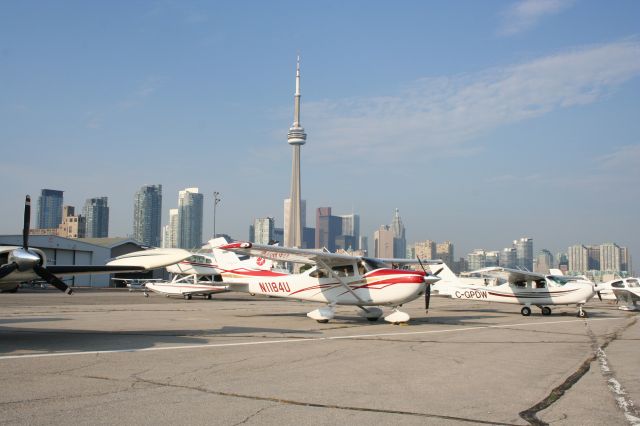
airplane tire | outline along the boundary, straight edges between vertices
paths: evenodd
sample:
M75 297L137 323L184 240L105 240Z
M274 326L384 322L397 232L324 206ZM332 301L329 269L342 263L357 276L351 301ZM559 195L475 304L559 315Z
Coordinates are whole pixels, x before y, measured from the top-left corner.
M185 294L184 297L185 300L191 300L192 298L193 297L189 294Z
M367 317L367 320L371 322L375 322L379 320L380 317Z
M587 318L588 316L586 311L582 310L583 311L579 311L577 315L580 318Z
M551 315L551 309L549 307L545 306L541 308L542 315L547 316Z
M212 299L212 295L210 294L209 293L206 297L207 300L211 300Z
M526 306L521 309L521 314L524 316L530 316L531 314L531 309L528 307Z
M329 322L329 320L328 319L325 319L321 320L317 320L318 323L322 323L325 324Z

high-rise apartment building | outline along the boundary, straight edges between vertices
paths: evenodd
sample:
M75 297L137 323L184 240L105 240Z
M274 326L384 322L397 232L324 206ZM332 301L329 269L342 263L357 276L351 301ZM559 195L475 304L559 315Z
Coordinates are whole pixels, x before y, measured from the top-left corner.
M336 240L339 235L341 235L342 229L342 224L341 219L337 216L333 216L331 207L321 207L316 210L315 248L326 248L331 252L335 252L336 248Z
M414 249L415 253L414 253L417 258L422 259L428 260L437 258L437 245L435 241L429 240L425 240L427 241L418 242L414 244Z
M441 260L448 265L452 265L454 261L454 246L452 242L448 241L441 242L436 245L436 258Z
M203 194L199 193L199 188L187 188L179 192L178 207L178 222L177 245L180 248L189 249L200 248L202 244L203 212L204 199Z
M552 253L549 250L543 249L537 254L534 266L534 272L545 274L549 274L550 268L554 268L554 261Z
M516 266L522 269L529 271L533 271L533 239L526 237L524 237L517 240L514 240L513 244L516 249Z
M162 198L162 185L144 185L135 193L134 200L133 236L135 240L144 245L154 247L160 246L162 237L161 232Z
M96 198L91 198L86 200L84 207L84 214L86 222L86 236L89 238L104 238L108 237L109 225L109 216L108 197L98 197Z
M620 248L617 244L613 243L605 243L600 245L600 270L607 272L621 272L621 252Z
M567 254L568 266L568 272L574 274L581 274L588 270L589 263L588 258L588 252L587 248L583 245L575 245L568 248Z
M499 265L506 268L516 268L517 262L517 253L515 247L507 247L502 250L500 254Z
M258 244L269 244L276 239L274 238L275 230L275 221L273 217L265 217L263 218L258 218L254 220L254 242Z
M374 232L374 257L381 258L395 258L394 253L394 231L387 225L382 225L379 229Z
M360 216L357 214L349 214L347 215L341 215L337 216L341 219L342 228L341 229L341 235L348 237L352 237L352 239L346 238L344 239L349 241L353 240L352 249L356 250L360 249L359 245L360 229ZM346 246L345 249L349 249Z
M475 249L474 251L468 254L466 258L467 266L468 270L472 271L486 267L486 251L483 249Z
M38 199L38 229L48 229L57 228L62 222L63 191L50 189L42 189L40 197Z
M178 209L169 209L169 217L168 224L163 227L163 235L162 248L178 248L177 234L178 236Z

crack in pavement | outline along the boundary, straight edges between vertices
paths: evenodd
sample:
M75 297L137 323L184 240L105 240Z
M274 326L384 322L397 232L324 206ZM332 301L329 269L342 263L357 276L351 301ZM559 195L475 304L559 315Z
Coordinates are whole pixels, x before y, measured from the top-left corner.
M556 387L542 400L528 409L524 410L519 413L520 417L532 425L549 425L537 417L538 413L548 408L556 402L590 370L590 366L593 361L597 360L599 351L602 351L623 332L636 323L637 319L635 316L629 321L614 333L607 334L602 345L598 345L597 338L590 328L587 320L584 321L587 334L591 341L591 347L593 351L574 373L569 376L565 381Z
M200 387L174 384L170 384L144 379L138 378L139 381L152 385L197 391L213 395L228 397L247 399L251 400L272 402L281 404L317 408L321 408L385 414L393 414L426 418L447 420L480 424L519 426L512 423L507 423L460 417L407 411L361 407L345 406L333 404L327 404L308 402L290 400L274 397L267 397L212 390Z
M257 416L265 410L276 406L280 404L274 404L266 407L264 407L258 410L254 413L248 416L243 420L240 422L234 424L233 426L236 426L247 423L252 418Z

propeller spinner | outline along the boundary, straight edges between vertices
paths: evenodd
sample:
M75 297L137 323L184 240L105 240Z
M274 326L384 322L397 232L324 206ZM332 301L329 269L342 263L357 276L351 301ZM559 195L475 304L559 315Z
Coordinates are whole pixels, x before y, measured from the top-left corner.
M23 246L12 251L9 256L7 264L0 266L0 279L17 270L21 272L32 271L41 278L58 289L68 294L72 294L72 289L67 286L64 282L49 271L42 265L42 259L35 251L29 250L28 244L31 210L31 200L28 194L25 200L24 216L23 239Z
M426 283L425 296L425 310L428 311L430 303L431 293L431 284L432 284L431 280L426 280L427 284ZM421 267L425 274L425 277L433 276L437 277L439 273L444 269L442 268L438 269L435 273L431 274L431 273L427 271L419 257L417 257L417 259Z

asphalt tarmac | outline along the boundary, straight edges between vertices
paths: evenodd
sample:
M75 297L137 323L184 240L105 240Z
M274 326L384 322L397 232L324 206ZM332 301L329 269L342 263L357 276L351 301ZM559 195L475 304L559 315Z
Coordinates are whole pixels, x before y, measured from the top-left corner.
M189 301L153 295L147 299L138 291L79 291L70 296L49 290L0 295L0 424L81 424L298 425L371 424L496 424L619 425L640 424L640 416L633 402L640 401L640 329L636 313L620 311L615 305L593 300L586 308L590 318L578 320L575 307L555 307L551 316L541 316L537 308L531 317L521 317L519 306L452 300L433 296L427 316L420 299L402 307L413 317L407 326L395 326L382 321L370 323L357 315L357 308L339 307L337 317L327 324L319 324L305 316L319 304L228 294L215 295L212 301L195 298Z

